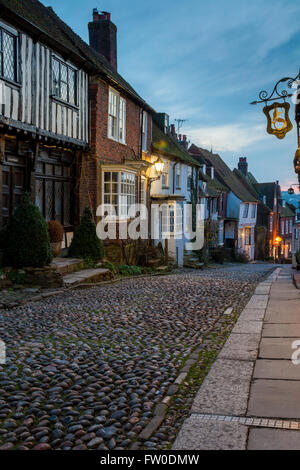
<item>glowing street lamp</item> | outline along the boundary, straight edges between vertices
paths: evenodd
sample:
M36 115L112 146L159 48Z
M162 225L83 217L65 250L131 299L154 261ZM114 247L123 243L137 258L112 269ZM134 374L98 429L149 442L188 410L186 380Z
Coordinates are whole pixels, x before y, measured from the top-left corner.
M158 159L154 162L154 166L157 174L160 176L163 172L164 167L164 163L159 156Z

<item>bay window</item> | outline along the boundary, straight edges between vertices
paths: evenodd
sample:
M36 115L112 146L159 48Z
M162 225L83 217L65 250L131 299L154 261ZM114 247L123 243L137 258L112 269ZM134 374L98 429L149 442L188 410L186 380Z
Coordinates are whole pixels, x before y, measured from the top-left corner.
M109 91L108 116L108 137L121 143L125 144L126 140L126 102L124 98L120 97L119 93L114 90L110 88Z
M132 173L124 171L104 171L103 201L104 205L110 205L114 207L115 213L118 217L127 217L131 205L135 204L135 175Z

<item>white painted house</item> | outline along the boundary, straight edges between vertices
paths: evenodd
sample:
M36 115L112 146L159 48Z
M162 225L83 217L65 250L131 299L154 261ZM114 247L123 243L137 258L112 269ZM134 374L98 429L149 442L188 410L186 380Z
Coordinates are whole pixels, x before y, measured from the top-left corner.
M154 166L151 167L150 174L150 178L157 179L152 181L150 193L152 205L154 211L152 214L152 226L155 232L155 244L161 243L164 249L168 251L168 258L183 267L185 250L190 248L187 244L190 240L186 232L184 225L185 221L184 214L186 210L191 210L192 202L200 202L200 198L198 186L198 177L199 165L177 141L175 136L168 132L168 116L163 114L162 119L153 124L152 155L152 164L159 158L163 161L163 174L158 178ZM204 237L204 229L201 223L204 219L204 214L199 213L201 220L198 219L198 228Z

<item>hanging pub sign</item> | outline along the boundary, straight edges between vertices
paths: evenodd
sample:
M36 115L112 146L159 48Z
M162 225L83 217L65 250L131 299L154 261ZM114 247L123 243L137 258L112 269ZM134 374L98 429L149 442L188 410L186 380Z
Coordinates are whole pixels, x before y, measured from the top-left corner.
M293 127L288 115L290 107L289 103L286 102L282 103L275 102L272 105L263 107L263 111L267 118L268 123L267 124L267 133L275 135L279 139L283 139L287 132L291 131Z

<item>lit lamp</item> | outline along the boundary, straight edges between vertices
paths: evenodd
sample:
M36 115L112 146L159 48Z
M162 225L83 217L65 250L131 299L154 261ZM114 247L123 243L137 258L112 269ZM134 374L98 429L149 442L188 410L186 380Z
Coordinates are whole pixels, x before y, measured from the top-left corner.
M160 158L159 156L158 158L154 163L154 165L156 172L159 176L163 173L164 163Z
M282 242L282 238L279 236L278 235L275 239L276 244L278 244L278 245Z

